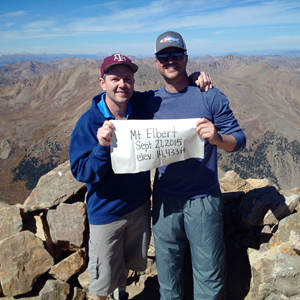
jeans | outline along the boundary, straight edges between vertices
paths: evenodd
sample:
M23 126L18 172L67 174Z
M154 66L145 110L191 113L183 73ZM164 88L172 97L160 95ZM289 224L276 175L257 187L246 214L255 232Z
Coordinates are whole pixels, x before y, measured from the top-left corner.
M223 222L222 218L223 204L220 191L215 192L211 195L187 200L168 197L154 190L153 205L153 230L156 253L156 261L160 288L161 300L178 300L183 299L183 268L185 252L188 242L190 246L193 276L193 288L194 300L222 300L225 293L225 249L223 233Z

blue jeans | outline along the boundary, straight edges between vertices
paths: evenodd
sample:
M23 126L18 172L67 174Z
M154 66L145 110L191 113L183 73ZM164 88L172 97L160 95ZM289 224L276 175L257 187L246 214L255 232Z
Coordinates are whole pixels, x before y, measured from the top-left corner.
M220 190L208 196L188 200L172 198L155 191L153 198L153 230L156 253L156 259L158 275L158 279L160 287L161 300L178 300L183 299L183 276L182 272L185 253L188 242L190 246L193 274L194 300L222 300L225 293L225 248L223 234L223 222L222 217L223 205Z

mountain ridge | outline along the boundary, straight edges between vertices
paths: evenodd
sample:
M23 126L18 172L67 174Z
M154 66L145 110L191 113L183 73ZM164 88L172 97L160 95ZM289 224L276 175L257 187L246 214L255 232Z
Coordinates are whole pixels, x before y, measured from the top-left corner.
M17 203L29 194L39 177L68 158L68 148L70 135L80 115L90 107L92 97L102 92L99 82L101 60L81 60L70 58L51 63L52 67L60 70L41 76L23 79L10 85L0 84L0 187L3 192L0 196L2 202ZM300 113L300 76L295 73L299 62L296 58L288 64L289 69L275 68L271 65L273 60L268 61L234 56L230 55L213 61L207 57L205 62L198 58L190 59L187 68L189 74L198 70L205 70L212 76L214 85L228 97L232 109L247 136L247 145L245 151L229 154L219 150L219 165L222 170L234 169L241 177L268 177L283 189L299 186L300 139L300 122L298 117ZM142 91L160 88L164 83L156 68L153 58L142 59L132 58L139 67L139 71L135 75L135 90ZM13 74L20 74L24 77L33 75L24 66L30 70L31 63L15 64ZM46 71L36 67L37 73ZM284 57L280 63L284 66Z
M51 54L43 53L37 54L26 52L20 52L22 53L6 54L0 54L0 67L6 66L6 65L14 63L30 61L43 62L47 62L59 60L66 58L71 57L82 59L103 59L110 54L99 52L95 54ZM273 58L280 57L290 57L294 58L296 57L300 57L300 50L267 50L263 51L254 51L246 53L225 53L221 55L215 55L215 57L222 57L230 55L234 55L246 57L254 57L256 56ZM153 57L153 55L144 55L141 54L134 57L138 58L142 58ZM192 55L189 57L199 57L199 55ZM201 57L209 56L205 55Z

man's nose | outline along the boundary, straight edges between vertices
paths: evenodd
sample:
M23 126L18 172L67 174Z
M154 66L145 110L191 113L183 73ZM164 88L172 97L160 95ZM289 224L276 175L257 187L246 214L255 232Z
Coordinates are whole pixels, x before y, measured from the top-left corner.
M172 55L170 54L172 53L169 53L167 62L171 61L172 63L174 60L174 59Z
M120 79L119 83L120 87L125 87L125 80L124 79Z

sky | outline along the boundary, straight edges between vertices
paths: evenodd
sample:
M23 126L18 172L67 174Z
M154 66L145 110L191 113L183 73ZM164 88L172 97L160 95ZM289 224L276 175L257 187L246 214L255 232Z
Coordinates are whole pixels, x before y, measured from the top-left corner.
M49 1L41 0L0 0L0 54L9 54L26 52L38 54L42 53L53 54L95 54L101 52L108 54L119 53L141 57L149 55L153 56L155 40L161 33L171 30L178 32L182 35L187 45L188 55L192 56L209 55L223 55L231 53L249 53L255 51L261 54L265 51L300 50L300 1L287 0L267 1L246 0L242 1L218 0L203 1L189 0L130 0L122 1L62 0L53 0Z

